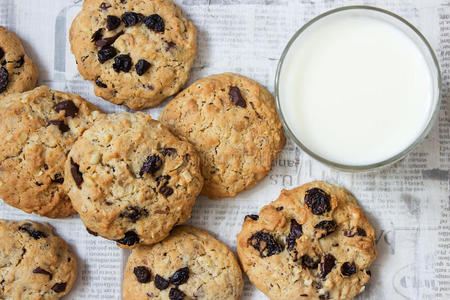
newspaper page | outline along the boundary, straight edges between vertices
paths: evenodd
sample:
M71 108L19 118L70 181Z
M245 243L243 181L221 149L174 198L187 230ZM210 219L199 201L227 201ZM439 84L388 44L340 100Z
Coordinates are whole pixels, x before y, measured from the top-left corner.
M346 5L370 5L388 9L405 18L421 30L434 48L439 59L443 78L443 95L439 118L425 141L403 160L389 167L374 172L348 173L333 170L312 159L289 141L267 177L254 187L232 199L215 200L199 197L193 210L190 224L206 229L236 251L236 235L240 230L245 215L258 212L262 206L276 199L283 188L290 189L311 180L324 180L342 185L355 194L376 230L378 256L371 269L373 275L364 293L356 299L378 300L383 299L450 299L450 196L449 188L450 148L450 105L449 101L450 65L450 0L382 0L362 1L328 0L174 0L198 29L199 54L191 74L190 83L207 75L229 71L243 74L259 81L273 92L275 72L279 58L287 42L296 30L310 19L327 10ZM108 113L128 111L126 107L114 105L95 96L91 83L82 79L77 70L68 40L68 33L72 20L81 8L82 0L0 0L0 24L16 32L23 42L27 52L38 65L41 84L55 89L79 94ZM79 277L75 287L65 299L121 299L121 283L128 252L120 249L111 241L88 235L78 216L61 220L49 219L27 214L0 203L0 218L13 219L29 219L48 222L56 228L58 233L75 249L79 264ZM268 299L245 278L245 286L242 299ZM167 100L162 105L146 111L156 119Z

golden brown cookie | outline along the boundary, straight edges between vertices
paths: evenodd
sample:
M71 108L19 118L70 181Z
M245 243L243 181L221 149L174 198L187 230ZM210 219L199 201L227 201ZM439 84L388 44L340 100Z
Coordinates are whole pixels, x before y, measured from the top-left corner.
M47 224L28 221L13 222L0 219L0 299L11 300L57 300L70 292L77 277L77 264L75 255L63 239L55 235L53 227Z
M187 80L197 53L196 36L196 30L193 24L182 15L181 9L176 6L172 0L85 0L81 11L74 20L70 32L70 38L71 48L77 62L79 71L84 78L95 83L94 90L96 95L116 104L123 104L135 110L139 110L155 106L163 100L179 91Z
M237 237L237 251L243 268L252 283L271 299L326 299L347 300L352 299L364 290L364 286L370 278L369 267L376 257L375 234L373 229L356 200L348 191L337 185L316 181L291 190L283 190L279 198L261 209L260 214L246 216L242 230Z
M243 289L242 273L234 254L221 242L205 231L189 226L181 226L174 229L170 236L161 242L152 246L142 246L133 250L128 260L124 275L123 288L123 300L169 299L176 300L180 299L231 300L239 299Z
M77 95L51 90L47 87L43 86L21 94L12 94L5 97L0 101L0 134L3 140L0 144L0 197L8 204L29 213L33 213L52 218L63 218L75 213L68 197L63 189L64 175L64 165L66 156L73 144L84 131L91 125L93 121L101 112L94 106Z
M68 156L65 168L65 184L75 209L80 215L81 219L90 232L117 242L119 246L132 248L140 244L153 244L165 238L173 227L186 221L190 216L192 206L203 185L203 179L200 172L200 161L192 145L176 138L159 122L142 113L107 114L95 122L74 145Z
M263 87L258 83L241 75L230 73L209 76L194 83L188 88L179 93L164 109L160 116L160 121L170 129L175 135L192 143L201 157L202 163L202 172L205 182L202 194L212 198L232 197L254 185L263 178L270 170L272 162L279 154L285 143L282 126L276 110L273 96Z

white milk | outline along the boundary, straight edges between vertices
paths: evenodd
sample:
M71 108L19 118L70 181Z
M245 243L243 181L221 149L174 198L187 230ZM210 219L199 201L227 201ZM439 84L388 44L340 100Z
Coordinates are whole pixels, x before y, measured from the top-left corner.
M400 153L413 143L426 127L430 119L433 105L433 75L423 53L414 41L400 29L384 20L374 17L357 15L349 13L340 13L326 17L309 27L292 45L285 59L280 73L279 86L280 107L288 126L299 141L310 150L321 157L334 162L347 165L366 165L383 161Z

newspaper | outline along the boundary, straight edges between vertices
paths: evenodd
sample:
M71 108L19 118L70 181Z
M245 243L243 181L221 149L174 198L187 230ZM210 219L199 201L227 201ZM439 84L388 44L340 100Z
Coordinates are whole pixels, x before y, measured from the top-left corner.
M450 299L450 199L449 195L450 141L450 104L449 100L450 68L450 1L438 0L357 1L309 0L175 0L198 28L199 54L191 74L190 82L211 74L229 71L243 74L259 81L270 90L274 91L274 78L278 60L286 43L297 29L313 17L327 10L346 5L362 4L382 7L403 16L420 29L428 39L438 55L443 75L443 96L439 118L426 140L402 161L376 172L356 173L339 172L323 165L312 159L289 141L267 177L254 187L233 199L215 200L199 197L193 210L189 223L208 230L235 251L236 238L246 214L257 213L262 206L277 198L282 188L289 189L312 180L323 180L343 185L356 195L376 230L378 256L371 269L373 275L365 291L358 299ZM28 53L37 64L40 75L40 82L54 89L76 93L92 102L108 113L128 111L126 107L114 105L94 96L92 84L80 78L68 41L68 31L74 16L81 10L82 0L0 0L0 24L8 27L20 36ZM75 288L65 299L121 299L121 286L123 270L129 253L118 248L114 242L89 235L77 216L62 220L47 219L27 214L0 203L0 218L46 221L56 227L58 233L70 243L78 255L79 275ZM242 299L268 299L245 279L245 287ZM156 118L167 101L147 112Z

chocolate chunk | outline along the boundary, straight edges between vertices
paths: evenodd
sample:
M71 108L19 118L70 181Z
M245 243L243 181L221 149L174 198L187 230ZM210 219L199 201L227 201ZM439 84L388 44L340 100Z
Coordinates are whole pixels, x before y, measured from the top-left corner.
M330 234L336 230L337 226L334 220L324 220L322 221L321 221L313 227L316 229L322 230L326 232L321 232L321 234L319 237L319 239L324 237Z
M107 85L103 83L100 79L100 77L97 77L95 81L96 85L102 88L107 88Z
M90 234L94 236L98 236L98 233L93 231L87 227L86 228L87 232Z
M133 26L142 21L143 17L143 15L135 13L136 12L127 12L122 15L122 20L126 28L127 27Z
M2 59L3 58L5 53L4 54L4 50L0 47L0 59Z
M172 300L183 300L185 296L185 294L177 288L171 288L169 294L169 299Z
M245 100L242 96L239 88L235 86L231 86L229 91L229 95L231 99L232 102L237 106L239 106L245 108L246 106L246 102Z
M106 38L102 38L96 41L95 44L99 47L104 47L112 45L117 39L118 38L125 32L122 31L111 37Z
M128 72L130 71L132 66L132 62L130 56L125 54L121 54L115 58L113 66L113 69L117 72L123 71L124 72Z
M50 120L48 123L48 125L53 125L57 126L61 133L64 133L70 130L69 126L64 123L64 121L60 120Z
M307 256L306 254L301 257L301 263L304 268L315 269L316 269L319 263L319 261L314 259L308 255Z
M341 271L342 275L346 276L350 276L356 273L356 266L352 263L348 262L344 262L341 267Z
M98 53L98 59L101 64L115 57L117 53L117 51L114 47L110 46L105 46L100 49Z
M254 214L249 214L251 215L246 215L244 219L245 220L247 218L249 218L255 221L257 221L259 218L259 216Z
M18 228L21 231L25 232L31 237L36 240L38 240L41 238L47 238L47 234L43 232L33 229L31 224L27 223L25 224L24 224Z
M159 189L159 193L163 195L163 196L167 198L168 197L174 193L172 192L174 192L172 188L165 185L163 186Z
M153 174L159 170L161 168L162 164L162 159L157 155L152 155L148 156L141 169L139 173L140 176L142 176L147 173L148 174Z
M317 188L313 188L309 190L306 193L304 200L305 204L310 208L313 214L317 215L321 215L331 210L330 197L326 192L321 189Z
M154 283L157 289L158 288L160 290L164 290L169 287L170 282L159 275L157 274L154 279Z
M296 244L296 240L303 235L302 229L302 225L298 223L297 222L295 219L291 219L291 226L289 235L286 238L286 242L288 246L288 250L292 251L295 248Z
M24 56L22 56L18 59L20 60L17 60L14 66L14 68L21 68L23 65L25 61L24 58Z
M170 279L170 283L171 283L178 286L183 284L186 283L189 278L189 268L187 267L185 267L178 270L172 275Z
M52 278L52 274L49 272L39 267L35 268L32 272L32 273L37 274L41 274L49 276L49 280L53 279Z
M6 68L2 67L0 70L0 93L4 92L6 89L9 82L8 78L9 74Z
M281 245L277 242L273 236L268 233L264 232L261 231L254 234L250 237L249 241L253 248L254 248L260 252L260 256L263 257L269 257L276 254L280 253L283 250Z
M79 166L78 164L74 162L72 158L70 158L71 168L71 173L73 178L75 182L79 189L83 182L83 178L82 174L79 170Z
M75 117L77 114L79 110L77 106L75 105L73 101L69 100L67 100L59 103L55 106L55 110L59 113L62 110L66 111L65 112L65 117Z
M102 37L103 28L101 28L94 32L94 33L91 38L91 41L94 42L95 42L101 39Z
M148 211L145 209L141 209L140 207L136 206L127 206L124 211L121 212L119 216L122 218L127 218L131 220L132 222L136 222L138 220L143 216L148 216Z
M362 236L367 236L367 234L365 230L359 227L357 227L355 231L355 229L351 230L346 230L343 232L344 236L349 237L354 237L355 235Z
M147 28L155 32L164 32L165 28L164 21L158 14L152 14L152 15L145 17L143 21Z
M111 15L108 15L107 18L107 29L111 31L119 27L121 23L121 19L119 17Z
M136 69L136 73L140 76L141 76L145 73L146 73L149 68L150 68L151 64L145 60L144 59L140 59L137 63L135 67Z
M321 263L320 264L319 268L320 270L320 277L323 279L327 278L326 277L331 271L334 268L336 260L334 256L330 254L326 254L323 258Z
M174 148L165 148L161 150L160 149L160 153L165 157L168 156L172 156L172 154L176 154L177 152L178 151Z
M151 273L149 269L147 267L143 266L137 266L139 267L135 267L133 271L135 275L138 282L142 283L146 283L150 282L151 278Z
M63 282L64 283L55 283L52 287L51 289L55 292L58 293L64 292L66 288L67 283Z
M103 2L102 2L100 6L100 9L105 10L106 10L111 7L111 5L107 3Z
M125 233L124 238L115 241L118 243L121 244L128 246L132 246L138 243L139 243L139 236L133 231L129 231Z
M51 179L52 184L53 183L57 183L60 184L64 183L64 177L59 173L58 173L54 175L54 179Z

